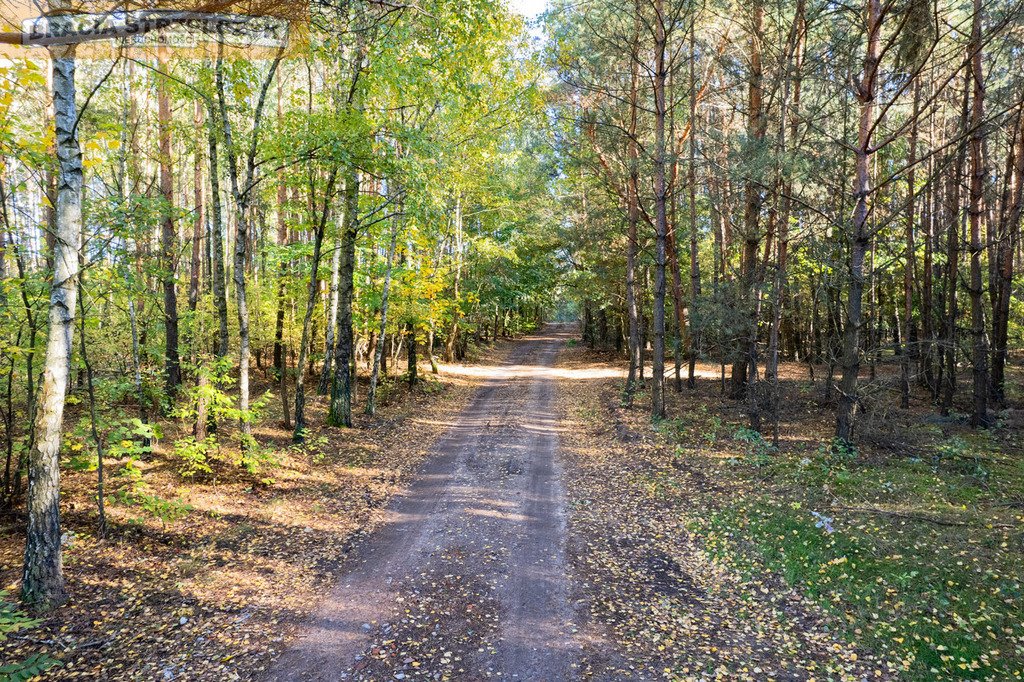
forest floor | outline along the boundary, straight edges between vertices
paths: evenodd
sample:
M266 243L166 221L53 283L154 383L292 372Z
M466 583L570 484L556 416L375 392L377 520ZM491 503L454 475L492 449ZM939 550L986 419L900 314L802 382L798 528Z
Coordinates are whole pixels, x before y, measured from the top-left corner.
M722 397L716 367L698 366L697 388L669 394L670 419L652 425L643 392L630 409L622 405L623 369L619 359L580 347L568 327L551 327L527 339L500 345L476 365L451 366L411 397L398 383L377 418L362 417L351 432L318 431L304 449L288 448L288 431L270 427L257 434L280 458L273 470L256 477L223 467L207 482L182 481L167 447L157 447L137 476L112 476L109 538L95 538L94 474L73 471L66 479L67 572L72 601L36 628L15 633L0 646L0 662L42 651L61 660L51 679L607 680L1020 679L1023 667L1024 414L1007 409L994 430L972 433L958 414L940 420L922 395L909 411L877 410L862 421L857 450L837 450L830 443L833 409L801 365L784 366L778 448L747 430L743 404ZM19 518L0 535L0 586L16 587L21 546ZM884 370L871 390L887 386Z
M723 397L718 367L698 366L696 388L669 394L670 419L651 425L648 394L636 395L634 408L622 407L623 374L618 359L576 347L564 354L563 367L619 369L618 377L563 385L563 439L571 506L574 582L596 621L611 631L627 658L611 661L599 650L590 651L584 664L604 679L744 679L1020 680L1024 668L1024 561L1024 410L1004 410L994 430L971 432L962 413L940 420L924 394L916 396L910 411L878 409L863 419L856 450L833 448L834 408L801 365L783 367L779 447L747 430L745 405ZM869 387L880 407L897 383L880 374Z
M290 632L310 617L355 545L381 523L388 500L399 491L474 394L479 381L459 367L442 365L439 378L427 374L414 394L394 376L378 394L381 406L374 418L357 411L355 429L312 428L304 448L291 446L291 431L283 427L278 399L255 433L268 462L258 475L242 471L228 451L207 478L183 479L173 443L190 432L176 420L162 423L163 438L130 466L127 458L107 458L107 513L109 529L105 540L96 536L95 471L77 469L74 450L67 452L62 483L62 518L66 537L64 559L70 601L35 627L0 638L0 665L40 653L61 662L46 675L48 679L228 680L256 678L283 649ZM0 586L12 601L20 578L24 517L0 517ZM324 424L325 399L316 397L308 409L310 424ZM503 341L484 358L499 358L516 344ZM231 442L234 434L224 433L221 440Z

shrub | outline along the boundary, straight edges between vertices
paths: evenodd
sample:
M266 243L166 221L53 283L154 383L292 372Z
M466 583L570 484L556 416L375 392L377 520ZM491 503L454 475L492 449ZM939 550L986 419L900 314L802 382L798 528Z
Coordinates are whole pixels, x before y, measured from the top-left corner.
M193 437L188 437L175 442L174 454L180 461L178 472L185 478L192 478L198 475L211 474L213 470L209 462L212 455L219 451L219 443L213 435L198 441Z
M734 435L734 440L738 441L745 444L746 455L745 460L749 463L757 467L764 467L771 463L771 456L777 452L776 448L764 439L763 435L759 432L755 430L747 428L741 428Z

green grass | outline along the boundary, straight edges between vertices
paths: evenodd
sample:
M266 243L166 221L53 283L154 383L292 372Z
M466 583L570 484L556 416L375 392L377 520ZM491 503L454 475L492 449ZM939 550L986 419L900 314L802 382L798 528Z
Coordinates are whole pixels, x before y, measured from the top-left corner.
M993 680L1019 679L1024 673L1024 596L1021 585L1020 530L993 528L978 504L1021 489L1021 465L970 447L972 455L938 456L929 461L907 457L866 463L854 453L840 458L825 446L812 456L773 455L768 466L754 466L742 459L722 472L750 482L749 493L735 494L725 504L691 520L691 527L704 539L708 552L752 580L759 580L766 568L835 614L845 627L848 638L900 665L906 680L968 679ZM819 526L814 511L830 519L834 532ZM896 510L895 515L876 511L885 508Z
M711 555L749 580L752 590L780 578L833 615L848 640L880 655L907 680L1011 680L1024 678L1024 515L1017 506L1024 497L1024 454L1020 437L1009 431L945 433L933 424L910 424L898 435L914 452L857 450L829 442L783 441L779 450L737 423L727 424L699 402L685 409L681 418L657 422L653 427L668 446L666 454L674 460L687 459L720 484L701 493L704 503L683 505L686 522ZM641 481L657 499L676 495L675 478L686 475L667 465Z

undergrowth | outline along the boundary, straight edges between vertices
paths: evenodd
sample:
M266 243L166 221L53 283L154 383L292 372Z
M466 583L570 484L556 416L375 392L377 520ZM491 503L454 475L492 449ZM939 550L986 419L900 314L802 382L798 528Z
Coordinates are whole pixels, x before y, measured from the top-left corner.
M967 434L946 438L924 432L923 446L911 456L875 455L827 440L815 447L802 442L775 449L749 428L735 431L731 443L720 443L721 420L704 410L692 410L686 418L656 427L671 447L673 460L702 453L696 461L715 470L715 479L730 483L725 491L707 492L709 504L694 505L687 524L712 556L753 581L769 571L834 615L849 640L876 652L898 665L907 680L1019 680L1024 674L1024 590L1021 583L1022 515L1012 505L1024 495L1024 468L1019 457L1005 456L1006 445L990 434ZM660 494L672 494L672 478L684 475L671 466L656 483Z

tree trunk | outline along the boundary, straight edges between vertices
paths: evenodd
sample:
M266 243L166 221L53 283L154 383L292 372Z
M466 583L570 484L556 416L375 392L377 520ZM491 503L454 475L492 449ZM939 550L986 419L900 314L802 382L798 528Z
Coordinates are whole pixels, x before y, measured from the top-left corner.
M314 246L308 286L306 311L303 318L302 337L300 345L300 355L298 361L295 394L295 422L293 440L298 443L303 441L306 427L305 412L305 381L306 373L304 369L311 345L309 341L312 321L319 290L319 269L322 256L322 248L332 200L336 171L332 171L328 181L321 213L314 235ZM314 189L311 183L310 190Z
M285 354L283 341L285 321L285 312L289 263L282 252L280 259L278 277L277 306L275 324L275 333L273 351L273 364L279 380L283 381L285 362ZM276 215L277 219L277 246L281 249L289 245L286 211L288 192L282 172L278 178ZM277 91L277 116L278 126L282 124L283 113L282 108L283 88L279 87Z
M252 139L245 159L245 171L244 182L240 176L234 145L232 127L228 116L222 59L218 58L215 72L221 123L223 128L228 159L228 168L235 208L236 232L233 279L235 286L237 314L239 325L239 401L241 442L243 450L249 447L251 439L250 390L250 333L246 275L250 248L252 220L250 207L255 183L256 157L260 127L268 90L284 53L279 51L262 84L253 115Z
M53 269L53 249L58 227L57 220L58 176L54 171L52 164L47 164L43 174L43 181L41 189L41 203L44 207L45 229L43 233L43 244L42 253L47 269ZM55 103L52 99L45 104L43 112L43 130L51 130L55 123ZM56 157L59 152L55 147L56 141L50 139L46 153L52 158ZM53 91L54 85L54 77L52 69L47 72L47 90ZM49 3L51 7L65 5L65 2L53 2Z
M417 352L418 352L415 323L409 322L407 326L407 351L408 379L410 390L414 389L418 383L418 362Z
M340 245L341 233L344 229L344 212L339 213L338 234L334 241L332 251L330 288L329 293L329 304L326 318L325 345L325 357L318 388L318 394L327 395L330 390L336 332L336 324L338 312L339 300L341 250Z
M675 109L673 106L668 113L668 144L672 144L672 150L667 191L669 195L669 214L666 238L666 256L672 279L671 283L673 304L673 380L674 390L678 393L682 391L682 365L684 345L688 345L686 335L685 306L683 300L683 291L678 232L679 220L677 183L679 172L679 154L675 148L676 133L675 118ZM669 70L666 94L666 101L672 100L675 89L674 71Z
M59 167L56 203L56 235L53 260L54 268L49 307L49 330L43 377L39 392L39 404L35 417L35 438L29 457L28 517L22 586L22 599L41 612L64 603L67 597L63 575L59 502L60 484L59 459L65 397L69 373L80 262L79 257L82 226L82 195L83 179L82 156L78 139L74 47L54 49L52 55L52 75L57 157Z
M913 107L908 155L907 190L907 210L905 232L905 241L903 309L903 346L901 356L901 409L909 409L911 380L910 376L911 360L910 338L913 327L913 292L916 245L915 236L916 210L916 166L918 135L918 122L920 106L920 78L915 78L913 88Z
M966 147L961 145L956 157L955 165L949 174L945 194L946 211L949 223L947 233L946 314L943 324L944 338L943 342L944 348L940 410L942 416L948 416L952 406L957 383L957 340L958 336L957 321L959 316L958 295L960 247L960 204L961 186L966 156ZM959 130L966 131L969 125L971 69L966 69Z
M993 313L992 366L992 396L995 403L1001 406L1006 405L1005 380L1005 368L1008 356L1008 341L1009 321L1014 272L1014 249L1019 238L1022 209L1024 202L1024 112L1019 110L1016 138L1009 154L1013 161L1008 167L1011 176L1007 191L1008 199L1001 214L997 258L996 302Z
M100 537L104 537L107 529L105 510L105 485L104 446L98 430L97 422L96 399L94 385L94 374L88 354L88 345L86 341L86 312L84 306L84 294L85 276L84 271L81 275L80 286L83 290L83 295L78 296L78 307L80 318L80 348L81 358L86 370L87 388L89 403L90 431L97 450L97 509L98 515L97 532Z
M685 335L685 319L682 286L682 277L676 235L676 222L674 218L668 225L666 240L666 257L672 277L672 292L674 319L676 334L674 345L675 375L675 391L682 392L681 366L682 362L682 351ZM673 209L673 214L677 213Z
M287 349L284 340L285 317L287 297L287 286L290 264L284 253L281 253L278 274L277 306L275 324L275 334L273 350L273 362L275 374L280 387L283 420L284 428L291 428L292 424L289 413L289 405L287 367ZM288 229L286 215L287 189L282 176L278 181L277 204L277 247L288 247ZM303 368L300 361L297 371L299 384L303 381ZM298 419L299 402L298 400L299 388L296 392L296 419ZM280 107L281 87L278 92L279 121L280 119ZM300 351L300 357L305 358L305 343ZM309 305L315 305L315 298L311 295ZM310 284L317 282L314 276ZM304 329L304 334L308 334L308 330Z
M28 347L35 349L39 330L38 319L33 310L28 287L27 268L25 256L22 248L14 238L14 232L8 232L8 237L14 252L19 282L19 292L28 332ZM35 397L35 376L34 361L35 353L27 353L25 359L25 403L28 416L28 444L31 449L34 442L34 425L37 403ZM24 453L20 450L13 471L13 482L10 488L10 496L14 498L19 497L22 491L22 473L24 461ZM12 354L10 374L15 373L15 362ZM5 215L6 223L10 228L9 215ZM9 413L13 413L13 409L9 409Z
M935 199L939 195L934 177L934 156L928 158L927 175L929 179L926 188L922 219L925 231L925 238L922 277L921 325L922 331L922 348L919 354L921 381L922 385L929 389L933 398L938 396L938 386L936 380L935 355L936 341L935 295L934 286L935 273L934 256L938 237L936 227L937 213ZM934 123L929 127L928 148L932 148Z
M128 309L131 339L131 358L135 391L140 420L144 423L148 422L147 400L142 382L140 337L138 319L138 313L134 292L130 292L128 298ZM121 201L124 206L129 197L128 178L128 166L129 156L132 152L129 144L128 133L131 123L134 119L134 102L129 89L130 77L126 77L124 95L128 101L124 109L122 119L121 146L118 160L117 179ZM130 269L126 253L123 266L126 271ZM139 253L139 246L136 242L136 253ZM130 75L131 71L127 70L126 76ZM135 157L132 155L133 165Z
M273 350L273 367L279 378L282 374L284 366L284 345L283 341L285 322L285 311L287 295L287 284L289 264L282 252L278 272L277 306L275 320L275 332ZM278 246L283 247L287 246L287 225L284 214L284 200L279 189L278 202Z
M338 315L335 327L336 341L334 363L334 374L328 420L331 426L352 427L353 378L352 372L354 335L352 326L353 316L355 254L355 245L358 233L358 219L360 176L353 168L345 183L345 216L341 239L341 261Z
M744 398L756 372L756 367L750 364L756 359L757 323L755 308L758 304L760 280L757 264L757 254L760 241L759 226L762 199L760 187L749 177L744 185L744 248L742 264L743 306L742 316L747 327L740 339L740 346L735 355L732 369L731 398L736 399ZM748 134L758 153L766 134L767 124L763 109L763 70L760 43L762 37L764 10L761 0L755 0L753 10L753 22L749 44L750 69L748 91Z
M190 279L188 299L189 310L194 318L197 309L200 292L200 281L202 265L202 244L205 233L205 218L204 185L202 171L202 154L198 142L201 134L203 123L203 113L202 104L198 99L195 105L194 124L197 142L194 159L194 196L195 210L191 259L190 264ZM197 345L197 339L192 339L193 353ZM193 319L193 325L197 324Z
M689 345L688 352L689 360L687 386L690 390L696 389L695 369L699 351L699 339L696 330L693 326L693 318L701 293L700 269L698 255L698 230L696 196L696 150L697 116L696 110L697 98L695 67L697 59L695 45L696 17L693 17L690 34L690 70L689 74L690 96L690 121L688 174L690 249L690 304L689 319L691 330L687 337ZM683 325L687 322L680 316L680 324Z
M655 153L654 164L655 222L656 238L653 319L652 400L651 413L654 420L666 417L664 390L665 378L665 310L666 278L667 198L666 168L667 164L666 125L667 104L666 91L667 67L666 59L667 47L666 20L663 0L655 0L655 63L654 84L655 106Z
M428 356L432 375L439 375L439 369L434 352L435 331L432 325L428 332Z
M12 506L13 477L18 475L12 469L14 454L14 431L15 411L13 399L13 382L17 364L15 355L10 353L8 359L8 369L6 373L5 408L3 412L5 443L5 460L2 497L1 502L6 505ZM13 233L8 212L5 167L0 164L0 218L4 222L0 228L0 282L6 283L8 277L7 262L8 234L13 244ZM0 284L0 309L6 310L8 305L6 289ZM15 337L15 346L21 345L22 333L20 325Z
M235 288L237 315L239 327L239 408L241 415L239 426L244 446L246 438L251 436L251 424L249 416L250 392L250 341L249 318L246 276L247 249L249 238L248 208L243 204L238 209L236 241L234 255L233 278Z
M171 114L170 99L165 78L158 75L157 81L160 190L164 203L161 224L162 278L164 298L165 346L165 384L168 395L173 398L181 384L181 369L179 353L179 332L176 284L177 254L176 234L173 215L174 209L174 196L172 159ZM158 61L160 71L166 71L168 67L165 53L161 49Z
M630 129L627 144L629 171L627 198L626 304L629 330L628 343L629 365L625 391L625 402L630 406L642 372L642 353L636 275L637 270L639 209L639 143L637 139L639 110L639 54L635 53L639 49L640 11L638 2L634 8L636 15L634 33L634 51L631 64L630 109Z
M970 47L973 90L971 124L970 243L970 287L972 332L973 407L970 425L976 428L984 428L990 425L988 410L989 382L989 371L988 364L989 352L986 331L982 266L981 258L985 248L982 237L984 179L986 171L982 151L984 136L984 76L982 68L982 48L981 37L982 7L981 0L973 0L974 11Z
M209 421L207 390L209 383L209 375L206 367L198 368L197 377L197 388L196 415L193 427L193 434L196 441L201 442L207 438Z
M453 317L452 326L446 344L446 361L452 363L455 359L455 349L459 334L460 327L459 325L462 314L460 299L460 290L463 262L463 229L462 198L460 193L456 198L454 222L455 230L455 271L453 283Z
M8 279L7 258L7 235L10 230L7 207L6 176L4 172L6 164L0 159L0 217L3 221L3 225L0 228L0 282L6 283ZM6 310L8 305L6 290L3 286L0 286L0 310Z
M386 334L387 317L394 259L397 246L398 231L400 218L396 216L393 221L390 243L388 248L381 302L381 308L380 331L375 350L365 411L369 415L375 415L377 385L381 368Z
M780 169L779 184L781 188L780 210L777 231L776 266L772 290L772 308L773 314L770 332L768 358L766 364L766 379L770 385L772 430L773 445L778 447L781 388L779 380L780 336L782 331L784 296L788 273L789 235L789 225L792 208L791 201L793 182L788 169ZM788 144L795 144L798 131L798 110L801 93L801 75L804 57L806 29L804 14L804 1L800 0L797 5L791 35L792 53L787 59L792 59L792 72L786 74L779 127L779 150L782 155L786 154Z
M212 231L212 290L218 322L218 339L216 347L216 354L219 359L227 355L229 347L227 292L225 265L225 237L219 178L218 140L215 125L216 117L211 107L208 116L208 137L211 195L210 199Z
M861 360L861 332L863 324L864 262L871 239L869 227L869 198L872 192L870 164L874 153L871 145L881 46L881 26L882 14L880 0L867 0L865 13L867 44L863 74L856 95L860 105L860 117L856 161L856 182L853 196L855 203L850 241L850 278L844 332L842 370L836 432L836 438L845 443L852 442L856 414L859 404L858 383Z

